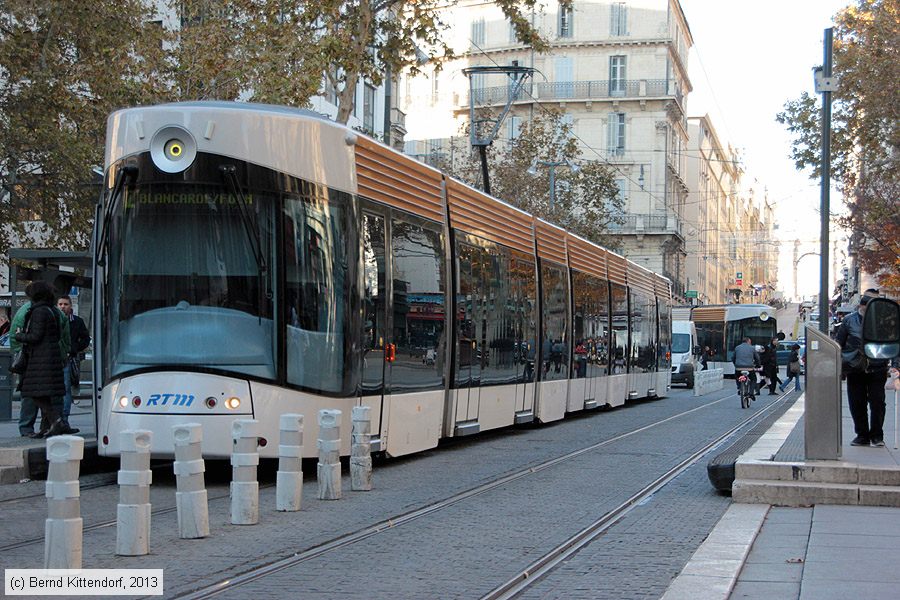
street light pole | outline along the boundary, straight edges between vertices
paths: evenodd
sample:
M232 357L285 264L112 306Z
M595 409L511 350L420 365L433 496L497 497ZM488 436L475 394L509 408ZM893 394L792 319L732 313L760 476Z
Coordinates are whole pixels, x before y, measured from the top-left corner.
M545 161L534 158L530 167L526 172L533 176L537 175L537 165L548 167L549 171L549 181L550 191L549 195L550 209L552 209L555 203L556 193L556 189L555 180L556 182L555 171L555 167L568 165L573 172L579 172L579 166L575 163L568 159L560 161Z
M558 163L550 163L547 165L549 168L549 175L550 197L550 207L552 211L555 201L555 169Z
M826 28L824 32L824 62L820 77L816 76L816 91L822 92L821 155L821 204L820 208L821 222L820 245L819 327L820 331L827 335L829 330L830 321L829 310L829 284L828 280L829 268L828 252L830 216L830 172L831 168L830 153L831 131L831 95L837 84L832 77L832 28Z

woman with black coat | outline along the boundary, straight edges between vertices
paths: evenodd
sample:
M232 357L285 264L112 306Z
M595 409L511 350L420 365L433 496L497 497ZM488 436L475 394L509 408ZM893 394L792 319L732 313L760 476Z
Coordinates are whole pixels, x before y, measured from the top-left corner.
M47 415L50 427L46 434L47 437L63 433L66 428L61 416L52 405L52 398L63 396L65 392L62 358L60 352L60 328L55 306L55 294L48 283L37 281L30 284L25 290L31 301L29 321L25 331L17 331L16 340L23 344L27 345L28 359L26 370L21 376L19 386L22 396L30 397L41 410L42 414Z

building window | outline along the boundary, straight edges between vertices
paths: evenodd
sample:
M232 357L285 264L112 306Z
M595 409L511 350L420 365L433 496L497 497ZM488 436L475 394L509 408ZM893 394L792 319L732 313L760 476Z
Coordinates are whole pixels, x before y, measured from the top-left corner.
M507 132L507 138L510 142L514 141L519 137L521 128L522 118L514 115L509 117L508 121Z
M609 91L611 96L624 96L626 87L625 83L626 79L626 56L611 56L609 63Z
M558 13L558 38L571 38L573 35L573 9L570 5L569 7L559 6Z
M627 35L627 6L625 2L614 2L611 6L611 21L610 34L613 36L623 36Z
M625 129L626 125L625 118L625 113L610 113L608 124L608 151L610 155L616 156L620 156L624 155L625 149Z
M363 100L363 126L366 131L371 134L374 134L375 112L375 87L369 84L365 84Z
M557 57L554 62L556 83L556 98L572 98L574 94L574 68L573 59L569 57Z
M471 24L471 41L473 46L480 47L484 46L485 42L485 20L483 18L475 20Z
M436 71L432 76L431 83L431 104L434 105L438 102L439 94L439 75Z

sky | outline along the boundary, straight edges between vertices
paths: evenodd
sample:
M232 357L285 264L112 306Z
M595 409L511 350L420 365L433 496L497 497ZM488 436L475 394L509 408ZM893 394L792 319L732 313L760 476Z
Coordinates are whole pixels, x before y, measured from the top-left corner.
M779 265L779 287L788 297L793 296L793 240L801 240L800 254L819 251L820 224L819 211L821 194L818 179L812 180L809 172L798 172L790 157L790 138L786 129L774 120L786 101L797 98L805 91L814 94L812 67L822 64L824 30L833 25L833 16L851 0L680 0L695 44L689 56L689 74L693 88L687 99L689 117L709 114L723 144L730 143L742 152L745 175L744 187L767 188L770 202L774 204L777 225L776 237L782 241ZM819 256L809 256L800 260L797 281L799 295L810 297L819 290ZM841 196L832 188L831 213L842 210ZM840 252L846 249L846 241L838 244L838 269L841 265ZM832 241L844 234L832 233Z

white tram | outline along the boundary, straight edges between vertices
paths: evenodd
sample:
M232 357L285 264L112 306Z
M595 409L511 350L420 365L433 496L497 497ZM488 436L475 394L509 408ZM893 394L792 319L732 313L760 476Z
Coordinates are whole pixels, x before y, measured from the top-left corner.
M434 447L442 439L533 421L550 422L573 412L667 393L670 374L670 282L619 256L493 198L347 128L301 110L243 103L197 102L120 110L109 117L105 165L105 188L95 227L95 371L99 452L116 456L121 429L152 429L154 457L173 455L172 425L185 422L202 423L204 456L225 458L231 454L230 426L235 417L260 420L263 456L277 456L279 415L288 412L305 414L305 456L316 456L316 412L327 407L343 411L344 453L349 453L350 409L357 404L372 406L375 449L396 457Z
M690 309L690 320L694 321L697 333L698 345L709 348L708 369L722 368L725 375L731 377L736 374L733 362L735 348L742 343L745 337L750 337L754 345L767 345L777 334L777 325L774 307L761 304L730 304L726 305L711 305L697 306ZM679 314L683 309L679 307L674 310Z

